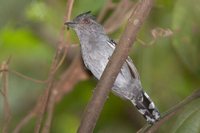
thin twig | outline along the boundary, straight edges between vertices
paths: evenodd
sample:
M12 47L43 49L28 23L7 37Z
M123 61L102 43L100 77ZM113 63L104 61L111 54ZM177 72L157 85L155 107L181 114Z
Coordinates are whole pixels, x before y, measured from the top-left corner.
M61 56L60 63L59 61L56 67L55 70L56 72L61 66L66 58L67 53L68 49L66 48L64 48L64 52L62 58Z
M44 120L44 114L46 110L48 104L50 93L51 95L51 91L54 84L55 73L56 73L55 69L57 65L57 64L59 61L59 54L62 53L58 50L60 49L57 49L56 54L54 57L51 67L50 72L48 79L48 84L46 90L47 90L45 95L44 96L43 100L41 101L42 103L42 107L39 112L37 116L38 118L36 122L35 131L35 133L39 133L41 129L43 118Z
M20 73L21 72L18 72L14 70L9 69L8 71L11 73L15 74L15 75L25 79L28 80L29 80L36 83L44 84L48 82L48 80L44 80L44 81L36 79L34 79L30 77Z
M118 44L105 69L95 89L92 97L90 101L87 106L82 118L80 126L78 130L78 133L92 133L96 124L97 120L105 102L109 93L118 74L124 62L127 58L130 49L132 45L136 38L136 35L147 17L152 7L153 1L154 0L142 0L138 2L137 6L128 20L128 22L125 30Z
M35 130L36 133L37 133L41 130L40 129L42 122L43 115L46 109L46 107L48 107L47 112L47 116L48 116L44 123L44 127L42 128L42 132L44 133L49 132L51 121L52 116L53 108L49 108L48 105L50 106L52 101L51 98L51 94L55 94L53 93L52 92L53 88L52 90L54 79L55 78L53 78L57 70L61 65L63 62L63 57L64 59L66 55L65 52L62 59L62 56L60 61L59 58L62 53L63 52L61 52L64 47L64 33L65 29L64 24L61 29L59 42L58 45L55 58L54 57L53 63L51 68L52 72L50 72L50 74L49 78L51 79L48 86L48 89L46 98L44 102L45 108L41 111L40 116L37 123ZM67 5L66 16L64 17L64 21L70 19L72 7L73 7L74 0L68 0ZM69 35L67 35L68 45L69 43ZM48 110L49 109L51 110Z
M66 71L67 72L64 72L60 80L56 86L55 89L56 87L56 89L59 93L56 98L57 103L60 99L72 90L75 84L81 80L85 80L89 78L89 76L87 72L85 70L83 66L83 63L81 59L80 52L75 59L73 61Z
M33 118L36 117L39 111L42 107L42 105L41 101L43 101L44 96L41 96L38 100L38 101L35 107L22 119L21 120L17 125L13 131L13 133L19 133L22 128ZM43 94L46 95L46 92ZM45 91L47 91L46 89Z
M3 89L0 88L0 92L3 97L4 97L4 94ZM3 71L4 70L0 71L0 84L2 80L1 81L2 77L2 73Z
M198 98L200 98L200 89L199 89L195 91L192 94L186 98L179 103L174 106L162 115L161 119L158 122L151 126L147 126L146 124L147 128L145 127L139 130L138 133L153 133L157 131L155 130L158 130L161 125L168 120L173 116L179 112L177 111L179 111L188 104Z
M55 87L54 85L53 92L55 89L58 93L56 99L56 103L60 101L63 97L64 96L68 93L73 89L75 84L81 80L87 79L88 77L87 72L84 70L80 55L78 55L73 61L67 70L62 74L61 78L58 83L56 83ZM45 90L45 93L39 98L37 103L33 109L22 119L21 120L17 125L13 132L14 133L19 133L22 128L33 118L37 116L38 113L42 107L42 105L41 101L43 101L42 97L43 98L44 98L48 90Z
M165 29L158 27L151 30L151 38L153 38L149 41L146 41L149 43L147 43L138 37L136 38L137 42L139 42L141 45L146 46L150 46L156 43L156 41L162 37L163 38L170 37L175 33L173 31L169 29Z
M108 10L112 9L117 5L111 1L113 0L107 0L104 6L101 10L97 18L98 23L99 22L103 22L102 21L104 18Z
M56 101L55 100L58 93L59 92L55 89L51 89L53 90L51 91L49 96L49 100L47 104L47 117L44 123L44 125L42 129L42 133L49 133L50 128L52 120L55 104ZM69 21L71 16L73 5L74 4L74 0L68 0L66 4L67 4L66 7L66 11L65 15L66 14L64 18L64 22ZM69 49L65 48L65 51L59 62L57 64L55 68L55 71L57 71L59 67L60 67L64 60L66 56L67 50ZM61 33L61 48L64 48L63 41L64 43L64 28L65 30L64 23L61 30L62 35ZM68 46L70 42L69 33L67 33L67 44Z
M15 133L19 133L21 129L25 125L34 117L39 114L38 120L37 124L35 128L35 132L39 132L40 130L44 115L44 111L46 110L46 106L48 103L47 110L47 118L45 122L44 121L44 126L42 130L42 132L48 132L50 128L52 116L54 108L55 100L53 99L56 99L56 102L60 101L58 99L71 90L76 83L86 77L87 76L80 76L82 75L86 75L84 70L82 70L82 62L80 65L80 60L78 59L74 60L71 66L74 66L72 71L71 69L70 73L67 69L67 73L64 73L62 77L64 77L62 80L57 83L54 87L52 83L53 79L48 79L49 84L43 95L38 101L36 105L33 110L24 117L15 128ZM69 46L64 46L64 33L65 29L64 24L61 29L60 35L60 39L59 39L56 57L61 55L61 51L64 47L69 48ZM54 72L60 67L66 55L66 51L59 62L57 59L58 58L54 58L51 69L51 72ZM73 2L73 0L69 0L67 4L68 4L66 14L67 14L64 19L64 21L68 20L70 18ZM67 38L68 42L65 44L69 45L69 35L68 33ZM49 77L53 78L52 77L53 74L51 73ZM59 94L60 95L57 95L57 90ZM58 97L54 98L56 95ZM69 78L69 77L73 77L74 78Z
M12 117L11 112L11 110L8 99L8 73L7 71L3 71L2 74L2 90L1 90L3 97L4 114L4 122L2 130L2 133L8 133L9 125ZM5 61L4 61L1 66L1 69L4 70L8 70L8 66L9 60Z
M134 7L132 7L136 4L135 3L129 0L124 0L120 1L118 5L117 5L115 10L114 10L112 14L104 23L105 24L103 24L107 33L111 33L116 30L128 19L131 14Z
M27 115L21 120L13 131L13 133L19 133L22 128L33 118L36 116L35 112L34 111L30 111L32 112L28 113L28 115Z

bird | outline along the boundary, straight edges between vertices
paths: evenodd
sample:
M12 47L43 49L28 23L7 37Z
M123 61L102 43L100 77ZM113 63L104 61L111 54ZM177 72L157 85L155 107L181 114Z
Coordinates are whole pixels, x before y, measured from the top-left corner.
M68 28L72 28L78 36L80 42L81 52L82 57L85 67L99 80L108 62L114 51L117 44L113 40L109 38L105 31L103 26L97 22L95 18L91 13L91 10L80 14L71 21L68 21L64 23ZM148 123L153 124L160 119L160 114L154 103L145 91L143 90L138 71L133 63L132 59L128 56L123 65L120 71L117 76L112 88L112 92L123 99L129 100L137 109L144 117Z

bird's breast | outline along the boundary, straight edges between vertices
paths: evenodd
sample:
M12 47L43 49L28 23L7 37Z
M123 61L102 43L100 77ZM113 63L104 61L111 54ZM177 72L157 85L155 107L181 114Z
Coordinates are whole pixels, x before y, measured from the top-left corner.
M101 79L100 78L108 62L110 57L112 54L113 50L105 45L104 43L88 43L91 45L85 44L87 45L81 44L81 48L82 56L85 66L90 70L97 79Z

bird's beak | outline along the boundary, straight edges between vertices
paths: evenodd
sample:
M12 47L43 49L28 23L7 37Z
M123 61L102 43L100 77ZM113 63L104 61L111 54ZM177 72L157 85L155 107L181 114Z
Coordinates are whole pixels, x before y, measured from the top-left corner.
M65 22L64 25L65 25L69 28L74 28L76 24L75 22Z

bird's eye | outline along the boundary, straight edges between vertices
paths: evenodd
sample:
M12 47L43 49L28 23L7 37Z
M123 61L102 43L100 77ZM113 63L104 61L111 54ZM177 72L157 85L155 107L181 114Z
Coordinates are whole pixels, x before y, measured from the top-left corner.
M89 24L90 22L91 21L87 18L84 18L82 21L83 24Z

